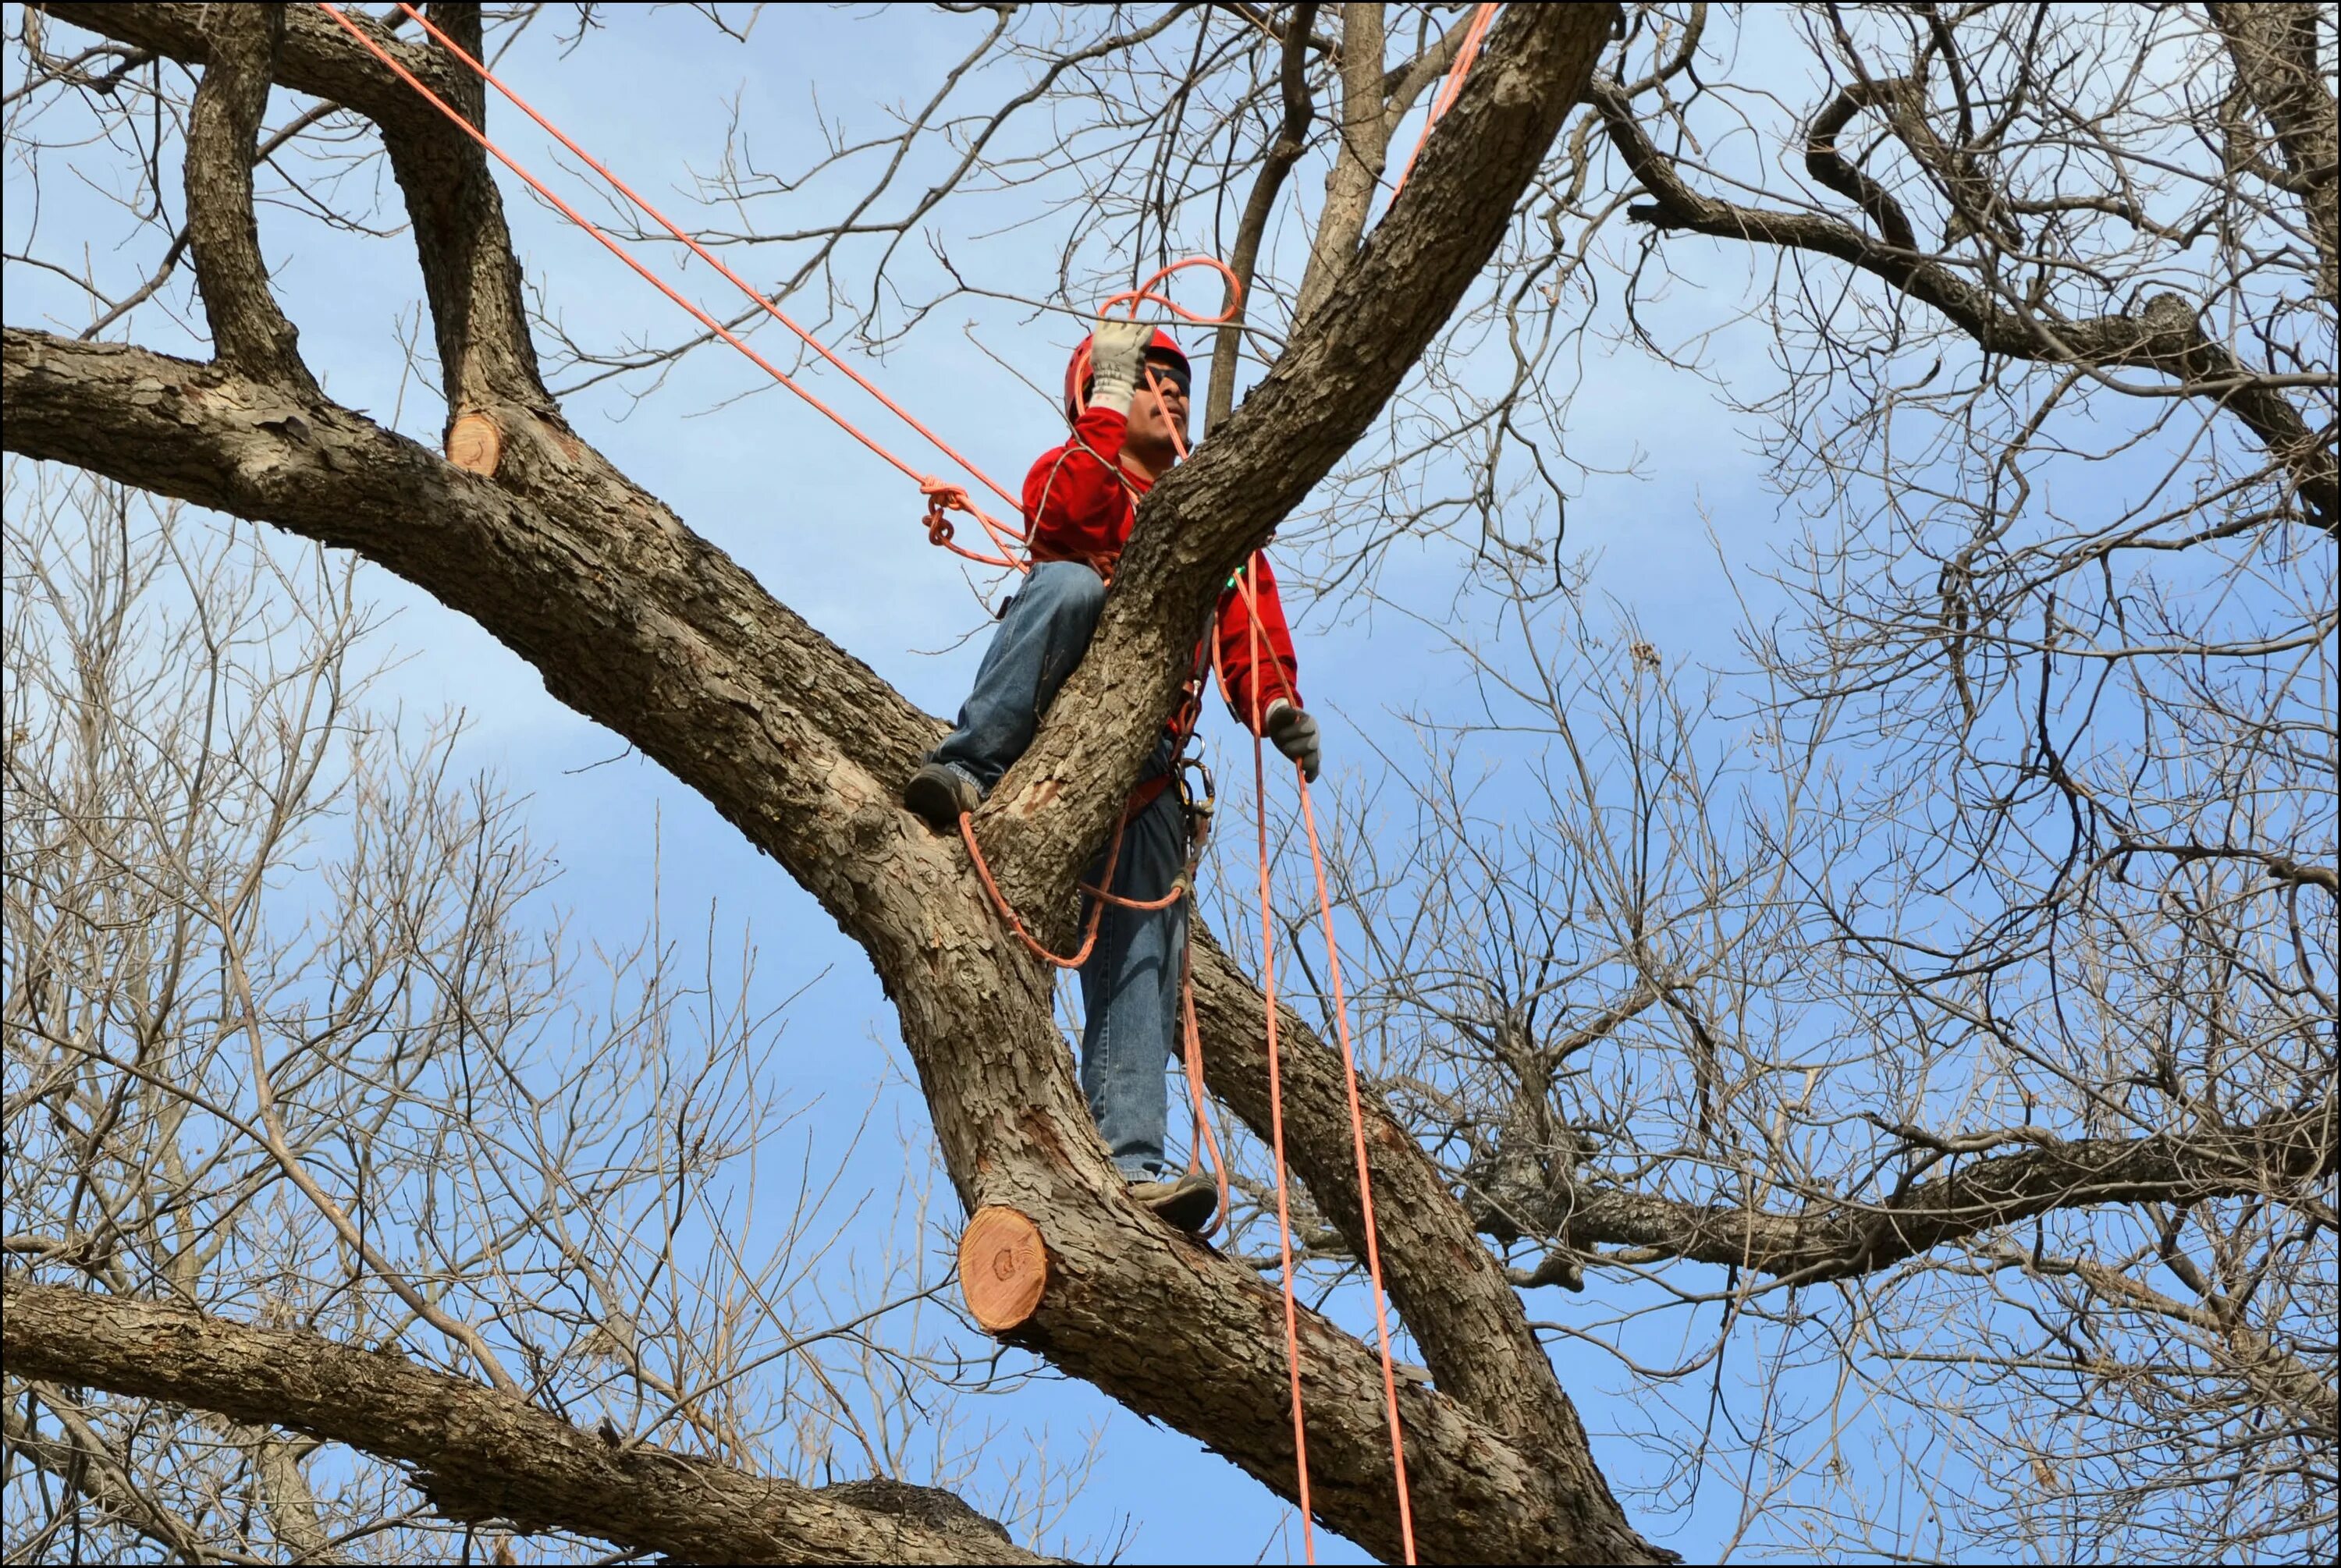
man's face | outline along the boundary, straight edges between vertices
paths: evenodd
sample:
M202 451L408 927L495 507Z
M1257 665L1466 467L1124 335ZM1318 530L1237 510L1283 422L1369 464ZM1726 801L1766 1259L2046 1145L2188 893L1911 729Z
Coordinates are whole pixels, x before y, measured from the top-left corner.
M1188 429L1189 398L1177 381L1162 367L1150 362L1141 372L1131 412L1131 432L1166 445L1172 443L1174 434L1182 441Z

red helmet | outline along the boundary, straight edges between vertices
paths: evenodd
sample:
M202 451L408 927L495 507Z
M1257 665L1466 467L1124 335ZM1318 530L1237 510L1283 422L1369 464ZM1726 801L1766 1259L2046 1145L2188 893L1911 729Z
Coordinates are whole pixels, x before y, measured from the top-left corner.
M1091 338L1085 336L1069 360L1065 376L1064 402L1068 421L1076 421L1085 410L1091 378ZM1183 384L1191 387L1191 367L1183 351L1166 330L1157 328L1145 353L1150 360L1161 355L1175 362L1177 374Z

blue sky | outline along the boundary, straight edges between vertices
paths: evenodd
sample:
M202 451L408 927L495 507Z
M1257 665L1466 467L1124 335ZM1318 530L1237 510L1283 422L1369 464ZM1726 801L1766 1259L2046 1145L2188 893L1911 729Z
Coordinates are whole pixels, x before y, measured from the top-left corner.
M893 1187L901 1154L887 1128L923 1144L924 1114L875 978L828 918L694 796L546 695L533 670L468 622L376 572L370 590L395 616L379 646L397 664L384 690L415 711L461 710L470 727L460 759L505 780L564 869L551 893L581 937L621 944L640 931L653 896L670 932L711 929L719 965L753 941L758 994L772 1002L801 988L774 1062L794 1097L831 1111L808 1122L814 1162L847 1159L844 1128L876 1094L880 1132L853 1151L847 1167L882 1195ZM742 360L717 346L694 354L639 404L604 385L568 402L578 429L792 607L931 711L950 712L971 676L988 615L951 559L924 544L909 486ZM799 163L826 118L858 134L880 128L885 105L922 96L975 33L973 18L792 7L766 12L744 47L681 13L617 7L572 52L540 21L500 67L550 115L654 199L690 211L688 170L713 165L732 110L773 166ZM1710 535L1743 564L1774 534L1776 509L1748 442L1696 379L1594 344L1570 433L1573 454L1593 471L1570 497L1569 545L1590 560L1595 592L1637 620L1675 666L1732 662L1738 606ZM1190 1440L1132 1416L1081 1383L1042 1379L974 1413L1004 1427L1003 1457L1043 1426L1053 1452L1102 1430L1091 1478L1049 1543L1093 1552L1123 1535L1129 1561L1298 1560L1299 1540L1283 1503ZM405 239L353 236L275 208L264 213L264 242L308 359L335 396L433 443L443 415L426 366L418 378L398 344L420 295ZM887 354L873 374L1004 479L1057 438L1053 412L987 358L985 349L1048 386L1077 332L1069 316L1032 318L1013 305L958 301ZM1320 611L1300 621L1304 690L1327 718L1328 766L1336 781L1370 779L1369 739L1403 746L1399 713L1449 702L1464 673L1433 630L1388 611L1348 617ZM507 179L507 210L543 303L583 340L672 339L682 331L674 309ZM52 178L35 202L12 163L6 216L9 250L65 232L93 235L92 266L119 293L153 248L105 249L124 226L97 194ZM1616 1435L1649 1424L1614 1364L1563 1350L1563 1374L1620 1490L1659 1481L1669 1458ZM945 207L935 225L957 261L1002 285L1046 292L1056 258L1035 233L1003 225L998 201L978 213ZM1392 592L1436 620L1458 581L1452 552L1434 546L1402 555ZM85 309L61 283L11 268L8 321L78 327ZM1715 1547L1727 1478L1710 1477L1700 1505L1662 1538L1695 1561ZM732 307L726 287L662 246L643 253L723 314ZM1728 314L1743 273L1724 263L1714 303L1691 283L1676 287L1688 321ZM554 166L540 135L492 111L499 138L541 174ZM1708 345L1722 369L1757 368L1765 340L1755 332ZM198 352L168 319L146 311L134 336L164 351ZM1247 772L1223 714L1212 717L1222 779ZM792 1181L805 1150L792 1139L761 1179ZM778 264L753 250L731 258L752 280L777 274ZM1713 1326L1704 1315L1667 1327L1686 1346ZM1531 1316L1560 1317L1576 1309L1566 1298L1532 1302ZM832 181L804 198L816 210L843 186ZM1320 1538L1325 1560L1345 1560L1346 1543ZM930 1241L945 1243L957 1216L941 1215Z

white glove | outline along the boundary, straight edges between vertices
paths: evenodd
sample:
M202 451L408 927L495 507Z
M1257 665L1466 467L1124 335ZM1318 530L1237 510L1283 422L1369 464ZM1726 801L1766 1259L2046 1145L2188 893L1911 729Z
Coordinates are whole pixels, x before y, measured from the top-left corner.
M1321 770L1321 749L1319 726L1312 716L1281 698L1273 700L1263 719L1264 733L1284 756L1300 766L1307 782L1314 783Z
M1127 417L1132 404L1145 351L1156 330L1151 323L1100 317L1091 339L1091 362L1093 381L1090 399L1091 407L1106 407Z

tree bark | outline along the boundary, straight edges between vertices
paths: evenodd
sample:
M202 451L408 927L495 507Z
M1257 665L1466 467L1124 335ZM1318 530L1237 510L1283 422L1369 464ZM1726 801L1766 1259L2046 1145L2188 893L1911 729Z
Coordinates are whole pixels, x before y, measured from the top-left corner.
M977 832L1011 903L1055 942L1071 935L1074 877L1102 842L1174 702L1210 611L1230 572L1257 548L1371 423L1493 253L1569 108L1581 98L1616 14L1609 5L1512 7L1492 31L1486 52L1402 194L1310 323L1214 438L1152 489L1144 502L1087 657L1066 683L1031 749L1002 779L977 817Z
M2241 96L2269 126L2284 173L2279 182L2301 201L2318 262L2320 288L2328 300L2341 293L2341 121L2330 79L2318 58L2317 30L2321 13L2330 29L2330 8L2288 0L2259 0L2254 4L2213 3L2207 9L2226 45Z
M224 7L210 17L211 61L196 89L187 134L184 177L192 259L218 359L251 375L317 395L317 387L297 352L297 332L270 291L254 213L252 167L258 132L273 86L273 64L285 25L283 4Z
M1242 292L1228 322L1214 332L1211 372L1206 394L1204 432L1214 434L1232 410L1244 322L1248 317L1260 247L1289 172L1305 152L1307 132L1314 113L1306 73L1309 35L1316 8L1314 0L1303 0L1289 21L1280 51L1280 79L1283 116L1279 131L1265 152L1241 213L1228 264Z
M1045 974L1006 935L954 838L934 835L897 806L895 790L941 729L546 413L491 479L472 473L284 378L8 327L0 395L7 446L358 551L473 618L540 670L552 695L637 744L775 858L864 948L896 1007L951 1176L967 1209L1001 1203L1032 1217L1050 1247L1051 1286L1017 1339L1143 1414L1200 1438L1283 1496L1295 1494L1280 1298L1248 1268L1210 1252L1130 1204L1077 1092ZM982 823L1004 878L1033 904L1061 901L1137 772L1218 584L1367 426L1482 266L1591 69L1611 7L1516 7L1397 204L1320 314L1223 432L1151 497L1091 651ZM1424 1561L1659 1561L1617 1507L1509 1285L1429 1162L1378 1106L1370 1136L1393 1295L1440 1381L1400 1392L1418 1544ZM1400 1551L1379 1364L1358 1340L1305 1314L1301 1346L1314 1505L1320 1520L1385 1558ZM449 366L451 402L482 387L502 418L535 397L533 372L495 304L510 259L500 220L456 235L450 219L430 297L486 371ZM1288 1035L1286 1102L1291 1164L1354 1240L1359 1238L1338 1057L1305 1034ZM1260 993L1209 952L1202 961L1212 1085L1257 1126L1267 1123ZM354 42L319 35L305 10L289 16L277 70L386 119L386 141L428 136L403 100L386 105ZM208 51L185 6L96 8L95 26L168 50Z
M418 1366L394 1352L358 1350L304 1331L261 1329L180 1306L6 1281L0 1339L12 1374L50 1378L215 1412L241 1422L291 1428L415 1467L415 1484L447 1518L473 1523L509 1521L523 1531L557 1527L690 1563L1033 1563L1046 1561L1014 1547L1006 1532L947 1494L896 1483L808 1488L661 1449L620 1447L527 1404L459 1377ZM143 1525L166 1537L170 1522L148 1518Z
M1333 164L1326 174L1323 201L1295 307L1295 325L1309 321L1354 260L1386 159L1389 134L1384 95L1386 38L1384 8L1379 0L1351 0L1341 6L1340 94L1337 112L1338 143Z
M0 352L7 444L360 551L479 620L538 666L553 695L620 730L694 787L802 880L866 946L899 1009L949 1167L969 1207L1004 1202L1034 1217L1049 1240L1056 1282L1021 1340L1143 1413L1199 1436L1286 1496L1294 1487L1277 1297L1248 1270L1203 1252L1128 1205L1078 1096L1042 976L1004 934L959 851L895 807L892 784L941 729L766 595L726 557L624 491L574 513L537 506L330 403L304 403L224 369L9 327ZM1511 1430L1475 1415L1459 1394L1410 1387L1402 1395L1419 1543L1427 1561L1651 1558L1600 1483L1582 1440L1540 1448L1552 1422ZM1360 1343L1310 1315L1303 1332L1314 1500L1322 1521L1386 1556L1398 1554L1378 1366ZM1285 1051L1294 1167L1330 1193L1350 1156L1336 1062L1296 1036ZM1485 1249L1469 1242L1410 1264L1410 1207L1440 1206L1435 1177L1409 1189L1393 1175L1382 1235L1394 1281L1451 1275L1444 1288L1477 1294L1481 1312L1519 1317L1519 1305ZM1226 1037L1215 1020L1208 1049L1215 1086L1264 1121L1264 1070L1255 1034ZM1416 1308L1459 1390L1475 1387L1469 1320L1431 1326L1437 1303ZM1207 959L1202 984L1215 1013L1260 1018L1259 991ZM1534 1404L1566 1408L1548 1363L1519 1360L1490 1386L1542 1388ZM1377 1138L1376 1170L1419 1171L1420 1154L1400 1136Z

